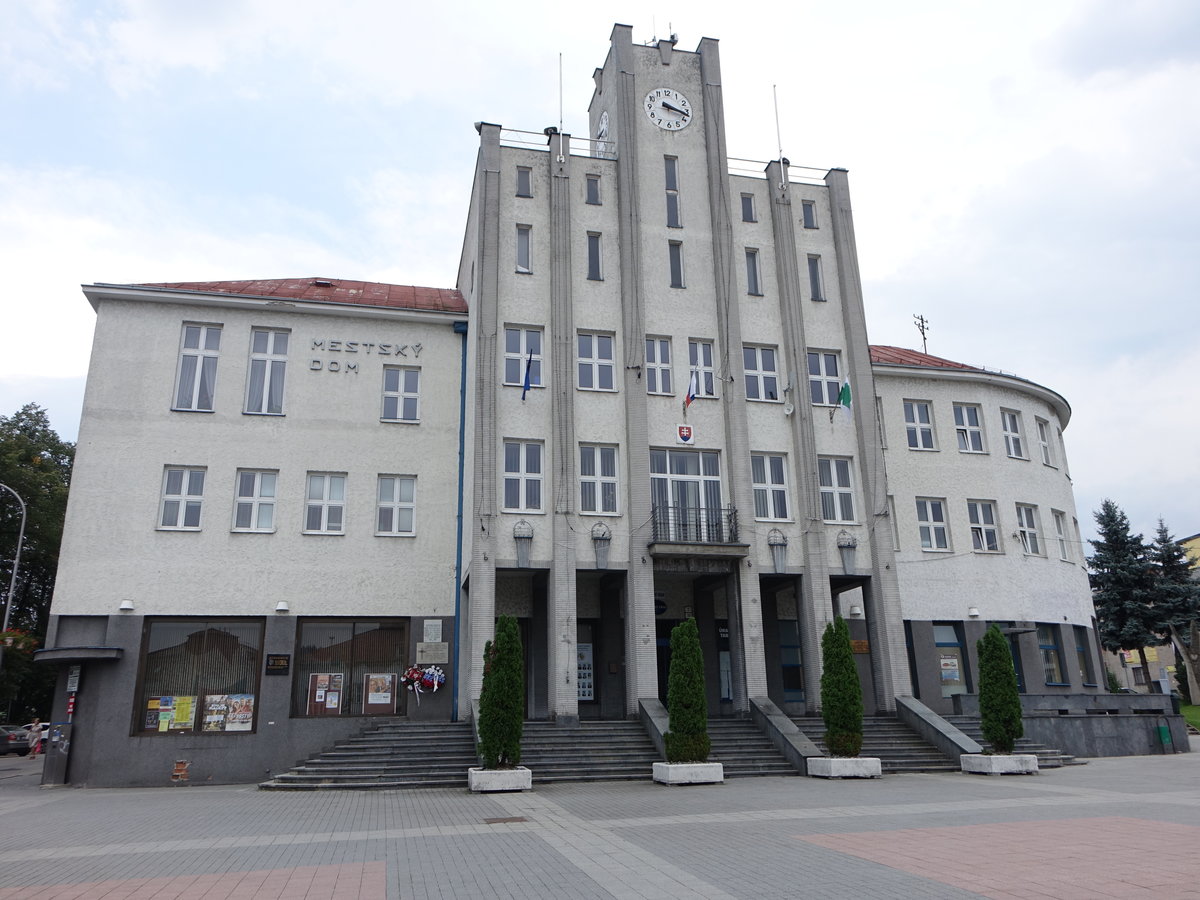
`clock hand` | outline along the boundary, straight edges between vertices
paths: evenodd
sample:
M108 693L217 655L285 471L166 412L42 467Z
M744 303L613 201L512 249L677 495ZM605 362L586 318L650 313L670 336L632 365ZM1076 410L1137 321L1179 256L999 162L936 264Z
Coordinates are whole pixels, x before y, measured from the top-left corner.
M662 101L661 105L664 108L681 115L687 115L687 113L680 109L665 101Z

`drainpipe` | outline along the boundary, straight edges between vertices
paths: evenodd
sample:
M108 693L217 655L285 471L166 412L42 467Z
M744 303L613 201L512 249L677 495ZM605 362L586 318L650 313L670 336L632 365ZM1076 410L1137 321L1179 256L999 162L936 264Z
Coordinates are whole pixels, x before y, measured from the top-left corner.
M454 622L455 632L452 669L453 684L452 693L452 721L458 721L458 704L461 626L461 581L463 557L463 517L465 462L465 415L467 384L467 346L468 323L460 321L453 324L454 332L461 335L460 394L459 419L457 502L456 523L455 601L454 608Z

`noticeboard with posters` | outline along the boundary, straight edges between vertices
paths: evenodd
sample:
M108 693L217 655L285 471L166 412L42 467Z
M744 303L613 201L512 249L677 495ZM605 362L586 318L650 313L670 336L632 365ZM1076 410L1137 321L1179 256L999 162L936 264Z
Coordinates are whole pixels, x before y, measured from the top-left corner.
M307 715L314 716L341 715L344 680L343 673L327 673L310 673L307 700Z

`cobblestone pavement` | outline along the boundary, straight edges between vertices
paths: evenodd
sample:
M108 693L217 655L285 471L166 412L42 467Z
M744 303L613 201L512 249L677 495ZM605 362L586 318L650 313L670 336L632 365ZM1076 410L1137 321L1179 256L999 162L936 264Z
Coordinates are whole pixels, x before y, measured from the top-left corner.
M17 756L0 759L0 899L133 898L694 898L1030 898L1200 898L1200 752L1175 756L1104 759L1035 776L895 775L878 780L833 782L796 777L735 779L721 786L663 787L649 783L549 785L524 794L473 796L464 790L294 793L259 792L252 786L193 786L134 789L41 788L36 784L39 764Z

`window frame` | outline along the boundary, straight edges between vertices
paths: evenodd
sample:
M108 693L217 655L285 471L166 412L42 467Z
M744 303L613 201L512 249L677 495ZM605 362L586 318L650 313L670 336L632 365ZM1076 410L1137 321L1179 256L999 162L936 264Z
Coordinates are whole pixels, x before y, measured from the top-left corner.
M664 160L664 176L666 211L666 224L668 228L683 228L679 180L678 156L665 155Z
M383 384L380 421L385 423L406 424L420 424L420 382L421 368L413 366L396 366L384 365L383 370ZM389 401L394 401L397 415L387 416ZM396 387L389 390L389 377L390 373L396 373ZM412 416L405 415L411 404ZM409 385L410 376L415 380L415 384Z
M668 263L670 283L668 287L679 289L686 288L684 272L683 245L681 241L671 240L668 244Z
M773 345L744 344L742 349L745 390L747 401L779 403L778 374L778 348ZM770 354L770 367L766 367L767 360L764 356ZM772 389L768 391L768 384Z
M741 207L742 221L746 223L755 223L758 221L754 194L743 192L741 195Z
M581 514L608 516L620 515L619 445L584 442L579 444L579 509ZM605 474L606 457L611 463L611 474ZM591 486L591 506L587 500L587 486ZM611 503L611 508L604 508Z
M203 500L205 483L207 479L207 466L166 465L163 470L156 530L163 531L177 531L200 532L203 527ZM175 504L174 524L165 524L167 504ZM172 473L179 473L179 490L169 491ZM199 492L192 492L194 476L199 476ZM195 524L187 524L190 510L195 509Z
M523 387L526 363L532 360L530 368L530 387L543 387L541 378L544 358L542 352L544 345L544 330L540 327L531 327L507 324L503 327L505 341L503 386ZM514 334L518 335L519 353L510 349L510 337ZM510 380L510 363L516 362L516 380ZM536 335L536 349L530 347L530 335Z
M953 403L952 407L958 448L960 453L987 453L987 445L984 434L982 408L977 404ZM971 437L976 437L979 447L972 447Z
M249 361L247 371L247 380L243 413L249 415L284 415L284 393L286 386L287 355L290 344L290 329L256 327L251 329ZM261 334L267 336L267 351L255 350L256 337ZM261 368L263 383L255 390L255 371ZM278 340L282 337L284 345L283 353L278 351ZM259 409L252 408L252 402L257 398ZM276 398L275 386L278 381L279 387ZM273 408L277 400L278 408Z
M787 457L783 453L751 453L751 477L755 519L761 521L792 521L787 479Z
M604 280L602 246L602 234L598 232L588 232L586 236L587 244L587 273L586 280L599 282Z
M214 412L222 324L185 322L181 326L179 355L171 405L172 411L197 412ZM188 399L186 404L180 402L184 387L185 370L188 360L194 360L191 371L188 376L190 383L187 388ZM190 328L196 330L196 347L187 347ZM206 382L208 406L204 406L201 401ZM208 347L211 334L216 334L216 347Z
M1003 408L1000 410L1002 427L1006 453L1009 458L1027 460L1028 456L1024 452L1024 439L1020 412Z
M519 198L533 198L532 185L532 179L533 171L531 166L516 166L516 185L515 196Z
M577 389L589 391L617 392L615 377L615 335L611 333L579 330L576 335ZM607 356L601 354L601 350L606 342L608 350ZM606 373L609 386L603 386L603 380ZM584 341L587 341L589 352L585 355ZM585 384L585 371L590 384Z
M1040 454L1043 465L1053 468L1057 468L1055 460L1051 441L1049 424L1048 420L1035 416L1035 429L1039 446Z
M1044 555L1043 543L1040 536L1037 505L1017 502L1015 506L1017 519L1017 532L1025 555L1040 556Z
M903 399L902 403L906 432L907 445L909 450L925 452L938 450L932 410L932 402L924 400ZM925 420L921 420L921 413L923 409ZM918 446L927 442L927 446Z
M340 536L345 534L348 474L344 472L308 471L305 476L304 511L302 534L311 535ZM318 498L312 496L313 478L321 478L322 496ZM309 528L313 509L319 510L320 523L318 528ZM337 511L338 526L334 527L330 526L331 512ZM340 485L340 499L333 496L335 484Z
M1046 686L1070 686L1069 680L1065 680L1067 675L1065 660L1062 651L1062 638L1058 626L1053 623L1041 623L1035 622L1037 639L1043 666L1043 674ZM1057 680L1051 680L1051 669L1057 669Z
M670 337L648 335L644 342L646 354L645 362L646 388L648 394L668 396L673 396L672 341Z
M417 475L410 475L379 473L377 477L377 483L375 497L375 537L416 537L415 521L416 498L415 496ZM391 498L387 499L383 498L383 489L385 480L393 481ZM385 511L391 514L392 527L387 529L382 528L381 521ZM399 528L403 512L407 512L410 527L406 530ZM403 499L402 485L408 485L409 500Z
M996 512L995 500L967 500L968 516L972 537L972 548L974 553L1003 553L1003 548L1000 539L1000 528ZM990 547L987 539L990 533L992 539Z
M1059 556L1060 560L1068 562L1073 562L1070 554L1069 543L1065 512L1052 509L1052 515L1055 525L1056 538L1059 549Z
M763 296L759 262L759 250L755 248L745 248L747 287L747 293L751 296Z
M840 352L808 348L806 358L810 399L811 404L815 406L832 407L839 406L842 381L840 370ZM828 371L832 363L833 372ZM819 392L821 399L816 399Z
M821 260L821 256L817 254L807 254L807 266L810 285L811 299L816 302L827 302Z
M231 533L248 533L269 534L277 532L278 476L279 470L265 469L238 468L235 474L233 513ZM248 507L250 524L245 526L238 525L239 513L242 507ZM266 526L261 525L261 510L270 508L270 524ZM243 495L243 479L250 475L252 493ZM263 493L264 476L270 476L271 480L270 494Z
M715 388L717 384L716 371L714 365L715 353L714 342L709 340L688 338L689 382L690 386L690 376L693 371L697 374L697 389L696 398L716 398Z
M501 507L503 512L539 514L544 512L544 497L545 445L543 441L513 438L502 441L502 460ZM511 507L507 502L510 482L517 487L519 504ZM532 446L537 448L536 470L529 468L529 450ZM517 468L510 469L509 447L517 450ZM536 484L537 506L530 503L530 493Z
M585 174L585 205L603 205L600 189L600 183L601 175L592 173Z
M852 457L834 456L818 456L818 479L822 521L832 524L852 524L856 523L853 471L853 461ZM831 510L837 517L830 517L826 514ZM847 505L849 514L847 518Z
M801 200L802 223L803 228L813 230L818 228L816 217L815 205L815 201L811 200Z
M532 226L527 224L519 224L515 225L516 233L516 239L515 252L516 258L515 273L520 274L532 274Z
M1094 658L1091 652L1088 637L1088 627L1076 624L1072 628L1075 643L1076 655L1076 663L1079 670L1081 685L1094 687L1098 685Z
M915 499L918 527L919 541L922 552L952 552L948 519L946 498L918 497Z

